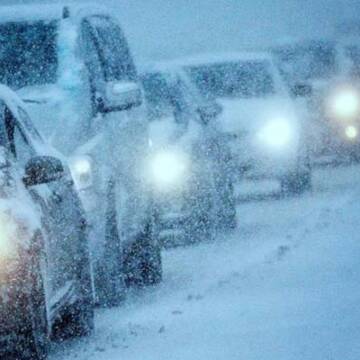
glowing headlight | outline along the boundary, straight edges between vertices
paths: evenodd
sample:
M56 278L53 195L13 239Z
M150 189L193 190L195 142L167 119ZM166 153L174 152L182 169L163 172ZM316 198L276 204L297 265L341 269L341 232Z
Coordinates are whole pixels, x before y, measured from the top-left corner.
M162 188L160 189L165 189L179 185L183 180L188 167L186 156L183 154L175 152L164 152L159 153L155 155L151 161L150 171L150 175L152 179L156 186Z
M82 189L91 185L92 173L92 169L91 160L90 158L86 156L81 156L83 157L77 157L71 160L70 165L72 174L76 185L78 189Z
M16 255L16 238L18 231L18 226L13 218L9 215L5 214L1 214L0 217L0 258L5 259L13 259Z
M331 108L333 116L337 118L346 120L350 119L354 119L359 113L360 109L360 102L358 93L352 89L345 89L335 95L331 101Z
M345 129L345 133L346 137L350 139L354 139L357 138L358 134L358 129L354 126L347 126Z
M292 139L293 134L293 130L288 120L284 119L278 119L270 122L261 129L258 134L258 140L263 143L269 146L276 148L280 148L290 143Z

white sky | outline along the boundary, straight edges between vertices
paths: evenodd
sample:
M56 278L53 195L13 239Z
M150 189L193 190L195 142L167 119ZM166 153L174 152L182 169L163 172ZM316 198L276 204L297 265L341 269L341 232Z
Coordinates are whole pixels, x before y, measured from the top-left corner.
M360 17L360 0L102 0L116 8L125 31L128 36L133 52L138 59L149 58L170 58L199 52L224 51L237 50L244 46L249 47L267 46L271 43L294 38L320 36L333 36L335 25L349 18ZM13 3L17 2L30 3L36 1L28 0L0 0L0 3Z

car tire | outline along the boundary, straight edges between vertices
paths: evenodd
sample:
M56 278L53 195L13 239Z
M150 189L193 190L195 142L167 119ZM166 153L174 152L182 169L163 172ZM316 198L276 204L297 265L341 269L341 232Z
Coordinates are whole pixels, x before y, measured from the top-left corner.
M88 336L94 331L94 307L93 284L91 272L90 256L87 247L87 239L85 234L85 239L82 239L81 244L86 246L86 248L82 248L83 259L82 265L78 264L77 270L78 276L76 280L77 282L76 294L77 292L79 299L71 307L65 306L65 311L60 318L56 320L53 326L53 337L57 339L62 339ZM84 231L83 227L80 231Z
M123 304L126 298L126 287L124 273L124 268L123 251L120 237L118 227L115 190L115 182L110 181L108 186L107 207L105 217L105 251L101 260L98 262L95 273L95 288L97 301L97 305L104 307L115 307Z
M200 200L193 205L194 212L190 213L189 217L186 220L184 226L185 226L186 242L188 244L194 244L199 243L205 241L209 241L213 239L215 234L216 222L212 215L213 211L212 204L213 199L209 198Z
M312 175L310 170L309 172L305 172L300 174L299 173L295 174L291 174L281 179L281 193L286 196L287 195L300 195L307 191L311 190L312 188Z
M221 203L221 210L218 214L218 226L219 230L226 231L232 230L236 229L237 225L236 201L235 197L234 187L231 182L227 184L227 188L224 195L222 196L223 192L220 193L222 205Z
M24 284L25 287L31 284L31 291L27 294L22 294L24 307L23 311L25 316L21 325L20 342L15 351L16 353L15 357L24 360L45 360L47 357L49 349L49 330L44 282L41 270L41 262L39 258L35 259L29 272L24 278L30 283Z
M147 229L147 233L146 237L148 241L145 244L142 253L143 258L141 262L141 267L140 271L141 275L141 280L143 285L147 286L159 284L162 280L162 262L161 247L158 241L152 241L152 234L151 230Z
M125 272L126 282L128 286L134 285L139 286L145 286L156 285L162 281L162 260L161 247L158 235L156 220L151 219L145 227L144 231L138 236L137 240L126 248L124 252L125 266Z

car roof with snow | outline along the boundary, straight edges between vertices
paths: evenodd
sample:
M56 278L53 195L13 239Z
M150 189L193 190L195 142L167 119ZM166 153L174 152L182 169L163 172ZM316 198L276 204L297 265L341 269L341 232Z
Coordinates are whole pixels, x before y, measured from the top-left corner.
M83 16L95 14L109 14L109 11L95 3L85 3L77 4L73 3L69 4L64 3L52 4L37 4L4 6L0 6L1 17L0 18L0 23L29 21L52 20L58 20L66 17L79 16Z
M223 62L244 61L267 61L272 62L273 60L272 56L269 52L261 51L240 51L242 52L222 53L213 54L215 53L203 54L187 57L169 62L175 66L183 66L181 67L195 66L207 64Z

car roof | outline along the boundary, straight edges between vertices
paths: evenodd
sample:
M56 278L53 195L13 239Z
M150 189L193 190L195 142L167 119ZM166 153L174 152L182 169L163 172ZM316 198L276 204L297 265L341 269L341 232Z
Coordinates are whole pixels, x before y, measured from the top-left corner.
M193 56L175 60L169 63L175 66L187 67L188 66L197 66L207 64L217 63L221 62L244 61L253 61L260 60L272 62L272 56L269 52L263 51L241 51L243 52L219 53L215 53L201 54Z
M13 22L49 20L47 21L55 20L59 20L65 17L70 17L79 15L84 16L94 14L109 14L109 11L102 7L92 2L88 3L75 4L73 3L69 4L65 3L51 4L40 4L22 5L4 6L0 6L0 11L1 15L0 19L0 23Z

